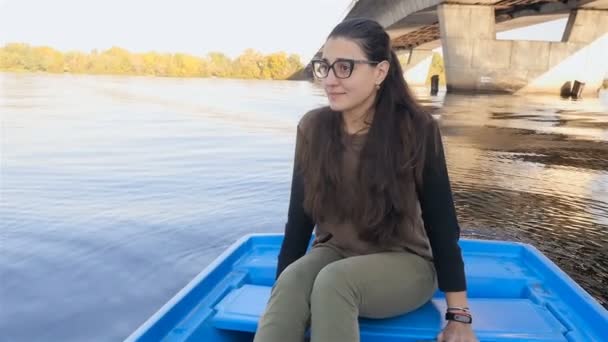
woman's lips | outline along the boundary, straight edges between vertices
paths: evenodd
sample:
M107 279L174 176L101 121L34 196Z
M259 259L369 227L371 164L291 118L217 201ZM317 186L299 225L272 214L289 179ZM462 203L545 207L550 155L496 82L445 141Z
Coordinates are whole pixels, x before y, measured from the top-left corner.
M346 93L337 93L333 92L335 93L328 93L328 97L332 100L334 100L341 96L345 94Z

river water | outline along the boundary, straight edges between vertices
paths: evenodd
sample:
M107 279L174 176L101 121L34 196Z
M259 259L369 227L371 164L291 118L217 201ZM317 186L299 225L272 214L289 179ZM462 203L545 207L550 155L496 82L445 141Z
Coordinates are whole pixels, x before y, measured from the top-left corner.
M327 103L321 90L308 82L57 75L0 73L1 156L0 253L0 330L7 341L115 341L126 337L226 248L243 234L254 232L281 232L286 218L296 124L305 111ZM535 245L608 308L608 94L573 102L552 96L472 95L428 95L426 89L414 89L418 97L440 119L459 218L465 237L522 241Z

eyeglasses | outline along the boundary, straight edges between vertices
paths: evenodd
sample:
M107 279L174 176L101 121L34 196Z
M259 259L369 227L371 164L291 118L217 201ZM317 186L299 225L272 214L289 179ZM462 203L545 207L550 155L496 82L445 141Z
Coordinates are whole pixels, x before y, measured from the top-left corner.
M336 78L344 79L350 77L353 71L355 64L363 64L376 65L381 63L377 61L359 60L341 58L337 58L331 65L326 60L322 59L315 59L311 61L313 73L315 77L320 78L325 78L328 76L330 69L333 69Z

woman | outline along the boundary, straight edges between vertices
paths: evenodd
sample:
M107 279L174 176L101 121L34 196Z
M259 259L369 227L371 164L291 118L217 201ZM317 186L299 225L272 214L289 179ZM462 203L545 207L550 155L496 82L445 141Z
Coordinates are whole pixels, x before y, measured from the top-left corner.
M406 86L398 59L391 47L389 36L378 23L367 19L349 19L336 26L324 44L322 58L312 61L314 75L322 81L330 106L305 113L298 125L291 194L284 240L279 255L277 278L254 340L258 342L277 342L302 341L309 324L312 342L359 341L358 317L383 318L402 314L414 310L430 300L438 286L446 295L448 323L438 337L439 341L476 341L469 319L463 261L458 243L459 232L439 129L432 117L420 108ZM316 224L315 240L309 253L305 253Z

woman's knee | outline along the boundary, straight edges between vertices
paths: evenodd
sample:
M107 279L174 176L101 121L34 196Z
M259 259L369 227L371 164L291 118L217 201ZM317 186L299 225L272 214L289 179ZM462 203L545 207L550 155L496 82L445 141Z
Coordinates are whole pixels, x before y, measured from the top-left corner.
M340 263L333 263L323 268L319 273L315 279L311 295L311 302L316 300L322 303L327 301L328 298L342 298L350 303L348 304L357 305L358 297L356 290L349 278L348 272L342 267L340 267Z
M303 287L306 287L306 284L312 284L315 275L309 270L305 266L307 265L300 263L292 263L280 274L273 287L273 288L290 289L299 289L304 290Z

